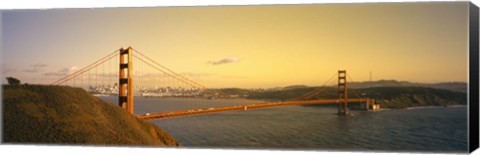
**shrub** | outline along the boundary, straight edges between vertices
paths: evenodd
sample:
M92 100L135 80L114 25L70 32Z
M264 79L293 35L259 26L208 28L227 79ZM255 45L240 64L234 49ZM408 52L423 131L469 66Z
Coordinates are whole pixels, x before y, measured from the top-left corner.
M10 86L11 85L19 85L21 83L20 80L17 79L13 77L8 77L6 78Z

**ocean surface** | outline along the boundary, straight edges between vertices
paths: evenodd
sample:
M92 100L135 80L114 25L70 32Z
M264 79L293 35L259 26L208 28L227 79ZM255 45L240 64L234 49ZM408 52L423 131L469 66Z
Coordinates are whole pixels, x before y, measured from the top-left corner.
M151 121L167 132L186 147L195 148L224 148L247 149L310 150L375 151L379 152L390 151L400 152L404 151L413 152L453 152L466 153L468 149L467 116L467 106L410 108L403 110L390 110L386 109L374 112L352 111L350 116L340 116L336 115L337 110L335 106L284 106L250 110L191 116L162 120L155 120ZM235 105L255 103L259 103L262 101L242 100L213 100L166 98L151 98L135 97L135 113L140 114L149 113ZM100 98L116 104L116 97L104 96Z

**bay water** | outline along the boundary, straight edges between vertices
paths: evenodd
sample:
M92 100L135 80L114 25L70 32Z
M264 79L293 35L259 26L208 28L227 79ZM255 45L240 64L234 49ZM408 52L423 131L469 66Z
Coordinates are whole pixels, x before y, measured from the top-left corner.
M467 111L467 106L441 107L432 107L412 108L401 110L391 110L385 109L378 111L352 111L350 116L340 116L336 115L337 110L335 106L283 106L248 110L199 115L151 121L163 129L186 147L193 148L225 148L248 149L313 150L365 151L426 152L455 152L464 153L468 150ZM235 99L231 100L184 99L180 98L153 98L135 97L135 114L141 114L159 112L238 105L256 103L261 103L261 101ZM116 97L110 96L104 96L100 98L116 104Z

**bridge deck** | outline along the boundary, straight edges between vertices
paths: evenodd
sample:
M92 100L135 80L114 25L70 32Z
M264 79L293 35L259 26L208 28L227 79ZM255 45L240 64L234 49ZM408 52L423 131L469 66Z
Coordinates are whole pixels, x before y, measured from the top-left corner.
M340 101L337 99L333 99L331 100L319 100L297 101L274 102L258 103L260 104L251 104L232 106L221 107L217 107L198 109L185 110L170 112L155 113L143 114L137 115L138 118L146 120L153 120L166 119L170 118L186 116L204 114L223 112L231 111L244 110L260 108L279 106L297 105L320 104L336 104ZM369 99L348 99L348 102L368 102Z

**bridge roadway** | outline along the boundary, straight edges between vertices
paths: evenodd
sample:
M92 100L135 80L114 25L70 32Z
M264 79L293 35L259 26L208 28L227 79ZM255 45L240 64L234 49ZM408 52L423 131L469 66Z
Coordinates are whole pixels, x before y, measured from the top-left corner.
M217 107L198 109L185 110L169 112L154 113L142 114L136 116L139 118L145 120L156 120L172 118L179 117L194 115L207 114L214 113L231 111L246 110L253 109L270 107L279 106L298 105L321 104L336 104L341 100L335 99L329 100L317 100L295 101L273 102L271 102L252 104L239 105L233 106ZM348 102L358 102L367 103L371 99L348 99Z

